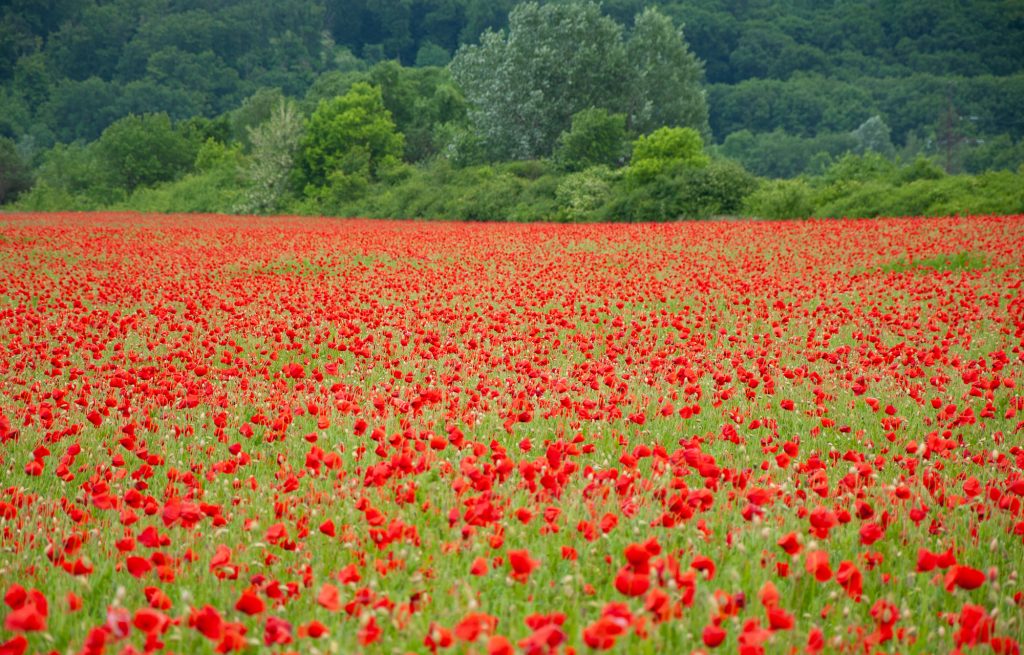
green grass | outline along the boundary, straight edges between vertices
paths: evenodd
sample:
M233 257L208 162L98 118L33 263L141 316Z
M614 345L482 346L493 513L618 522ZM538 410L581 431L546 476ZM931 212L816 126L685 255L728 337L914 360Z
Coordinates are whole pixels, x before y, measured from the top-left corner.
M912 260L904 259L897 259L881 265L880 270L884 272L904 272L911 271L924 273L926 268L935 271L973 271L985 268L988 264L986 256L982 253L966 251L949 254L941 254L921 259Z

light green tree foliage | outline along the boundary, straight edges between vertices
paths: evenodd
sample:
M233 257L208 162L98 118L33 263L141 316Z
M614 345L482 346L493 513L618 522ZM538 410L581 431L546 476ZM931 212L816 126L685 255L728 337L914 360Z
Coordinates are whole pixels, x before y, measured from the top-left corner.
M629 113L631 130L637 133L646 133L662 126L686 126L696 128L700 133L708 134L708 108L702 84L703 78L703 64L688 48L681 31L677 29L670 18L653 8L648 8L636 16L632 35L627 44L628 59L632 69Z
M563 169L577 171L594 166L617 166L625 154L626 132L626 114L610 114L606 109L588 108L579 112L572 117L571 129L561 134L553 157Z
M596 211L606 203L612 194L612 185L616 174L606 166L599 165L566 175L559 184L556 190L556 198L561 219L574 222L594 219Z
M380 89L363 82L353 84L345 95L321 102L307 123L298 161L298 171L307 196L324 200L356 197L373 181L379 180L400 165L404 147L404 136L396 130L390 114L384 106Z
M890 129L879 115L875 115L865 121L852 133L857 143L855 150L859 155L868 152L874 152L890 158L896 153L890 137Z
M465 93L471 122L484 141L491 157L497 159L528 159L550 154L559 134L569 128L572 116L588 107L601 107L615 111L622 107L628 91L629 67L620 24L604 16L596 2L577 2L542 5L530 2L517 5L510 14L508 31L483 33L479 45L461 47L451 64L452 77Z
M248 184L243 200L237 209L243 213L269 213L279 209L281 201L287 191L290 178L303 135L303 121L294 103L282 98L267 120L255 128L249 127L247 131L252 150L244 176Z
M700 168L708 165L709 157L704 151L702 138L698 132L692 128L670 127L662 127L647 135L639 137L633 144L633 152L630 164L625 173L627 182L634 186L651 182L661 175L686 168Z
M191 142L172 127L169 117L165 114L147 114L140 116L130 115L110 125L95 144L96 154L105 176L112 186L129 192L140 186L149 186L176 178L192 167L198 145Z

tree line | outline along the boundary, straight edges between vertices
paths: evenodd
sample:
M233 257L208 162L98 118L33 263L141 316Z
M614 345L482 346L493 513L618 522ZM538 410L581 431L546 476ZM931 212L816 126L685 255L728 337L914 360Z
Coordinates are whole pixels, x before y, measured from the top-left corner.
M217 3L104 0L11 1L0 13L0 199L40 207L171 206L171 189L191 184L189 200L197 210L351 212L470 217L526 216L574 219L737 213L762 178L823 177L848 155L880 155L904 168L924 157L948 173L1016 170L1024 160L1024 84L1021 17L1013 19L1013 2L943 3L829 3L704 0L693 2L476 2L472 0L405 0L397 2L285 0L271 5L244 0ZM461 191L455 202L429 201L438 183ZM479 187L508 202L476 202ZM651 158L657 142L676 154Z

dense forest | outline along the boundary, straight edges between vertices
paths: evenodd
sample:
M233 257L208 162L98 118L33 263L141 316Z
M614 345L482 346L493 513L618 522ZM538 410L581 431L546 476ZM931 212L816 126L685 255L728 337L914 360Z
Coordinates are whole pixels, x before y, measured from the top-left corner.
M811 213L887 212L845 202L833 187L842 170L865 184L931 184L923 211L959 210L965 189L1012 188L1024 158L1024 4L1016 0L953 1L733 0L563 2L525 3L508 0L224 0L9 0L0 7L0 201L40 208L127 207L260 212L290 211L481 218L651 218L740 212L744 207L768 214L773 203ZM1004 196L979 208L1012 208L1014 200ZM877 195L859 188L848 191L865 199ZM988 176L967 185L965 174Z

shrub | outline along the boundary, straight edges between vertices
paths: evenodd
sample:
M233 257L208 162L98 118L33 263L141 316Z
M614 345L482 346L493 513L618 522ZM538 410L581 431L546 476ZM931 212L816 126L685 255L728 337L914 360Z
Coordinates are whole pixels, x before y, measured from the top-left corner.
M593 166L585 170L567 175L558 184L555 195L558 207L558 219L575 222L595 219L597 211L608 201L611 196L614 173L606 166Z
M686 168L698 168L708 165L709 159L703 148L703 141L698 132L690 128L677 128L663 127L647 135L639 137L633 144L631 160L625 174L627 183L635 186L649 183L659 176Z
M743 213L754 217L768 219L802 218L811 216L814 212L814 192L806 182L800 179L791 180L764 180L761 185L744 199Z

